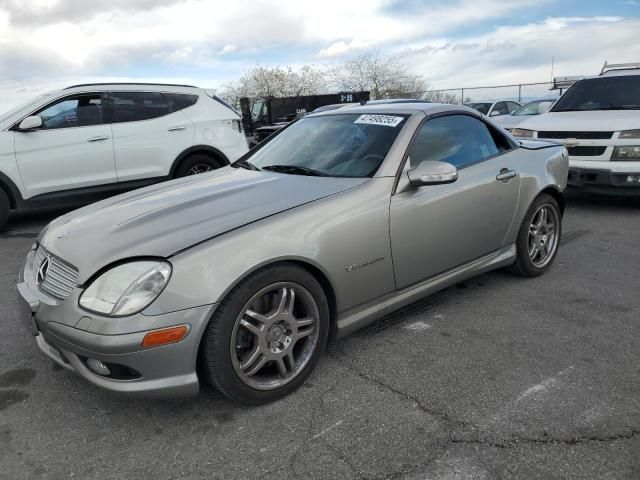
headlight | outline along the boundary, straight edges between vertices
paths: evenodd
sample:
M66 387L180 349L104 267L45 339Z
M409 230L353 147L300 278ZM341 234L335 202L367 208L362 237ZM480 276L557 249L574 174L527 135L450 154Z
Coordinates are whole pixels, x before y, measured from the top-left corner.
M156 299L166 285L171 275L171 265L167 262L146 260L144 261L135 261L117 266L107 271L94 280L82 294L79 301L81 307L92 312L114 317L128 316L140 312Z
M618 138L621 139L640 139L640 130L628 130L626 131L622 131L619 136Z
M620 146L614 148L611 158L612 161L640 161L640 146Z
M514 128L511 132L513 136L523 138L532 138L533 136L534 131L530 130L522 129L518 128Z

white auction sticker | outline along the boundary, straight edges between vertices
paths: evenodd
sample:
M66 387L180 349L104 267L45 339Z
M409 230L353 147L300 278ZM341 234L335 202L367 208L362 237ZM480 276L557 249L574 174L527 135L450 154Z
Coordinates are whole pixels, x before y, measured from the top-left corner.
M404 119L404 117L387 115L375 114L365 114L356 119L354 123L359 124L367 124L384 126L395 127Z

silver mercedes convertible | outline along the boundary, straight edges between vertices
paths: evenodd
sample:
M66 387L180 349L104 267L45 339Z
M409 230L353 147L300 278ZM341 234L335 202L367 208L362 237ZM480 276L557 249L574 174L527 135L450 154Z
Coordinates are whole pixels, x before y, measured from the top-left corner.
M17 285L24 320L41 350L56 362L101 388L130 395L169 396L197 394L200 382L205 380L231 399L251 404L266 403L291 392L303 383L317 363L329 339L346 334L424 296L483 272L501 267L530 278L546 272L558 252L569 162L565 147L551 143L518 140L474 110L461 106L414 103L348 107L312 115L294 122L230 166L209 173L163 183L93 204L58 218L44 229L28 255Z

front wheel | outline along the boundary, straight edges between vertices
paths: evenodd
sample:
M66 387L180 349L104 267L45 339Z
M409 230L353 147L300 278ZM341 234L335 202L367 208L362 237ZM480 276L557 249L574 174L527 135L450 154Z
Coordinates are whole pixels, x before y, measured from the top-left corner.
M561 235L562 226L561 221L561 212L556 200L550 194L541 194L534 201L527 212L520 228L516 242L517 253L515 263L506 269L515 274L526 277L533 277L541 275L550 267L558 251Z
M223 165L217 160L208 155L200 153L194 154L190 155L181 162L175 172L175 177L177 178L209 172L219 168Z
M303 269L294 265L280 265L259 271L249 276L233 289L221 303L214 314L203 339L202 356L204 369L212 385L229 398L245 403L257 405L269 402L288 394L300 386L313 370L326 344L329 328L329 311L324 291L315 278Z

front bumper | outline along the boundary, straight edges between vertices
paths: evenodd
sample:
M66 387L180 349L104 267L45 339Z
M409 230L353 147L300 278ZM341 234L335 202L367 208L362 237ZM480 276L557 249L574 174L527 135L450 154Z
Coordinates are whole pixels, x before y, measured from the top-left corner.
M92 319L74 303L72 297L57 304L46 297L29 279L30 271L20 272L17 288L22 319L28 330L33 334L40 349L59 365L78 374L96 386L109 391L133 396L154 397L196 396L200 388L196 370L197 355L201 337L216 306L206 305L160 315L148 316L140 314L124 319L109 319L105 321L125 321L135 325L136 330L128 333L106 334L91 332L79 327L92 325ZM146 333L170 325L186 325L188 329L186 336L179 342L151 348L144 348L140 345ZM94 359L107 364L116 366L112 371L135 373L127 376L117 375L105 376L97 374L87 366L86 359ZM61 323L60 310L65 312L70 324ZM139 331L141 325L148 326Z
M621 195L640 195L640 170L638 162L596 162L574 161L570 161L569 168L568 185L597 193Z

